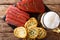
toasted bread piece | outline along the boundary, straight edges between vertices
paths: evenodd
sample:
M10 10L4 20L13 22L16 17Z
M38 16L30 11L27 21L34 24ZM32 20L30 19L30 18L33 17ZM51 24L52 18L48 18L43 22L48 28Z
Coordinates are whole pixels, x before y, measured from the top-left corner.
M25 28L23 27L19 27L14 30L14 35L19 38L25 38L27 36L27 32Z
M45 29L41 28L38 27L38 29L39 33L37 38L40 39L42 39L46 37L47 33Z
M26 22L24 26L28 29L32 27L37 27L38 22L37 22L36 18L33 17L31 18Z
M30 28L28 31L28 37L32 39L35 39L38 35L38 28L36 27L32 27L34 28Z

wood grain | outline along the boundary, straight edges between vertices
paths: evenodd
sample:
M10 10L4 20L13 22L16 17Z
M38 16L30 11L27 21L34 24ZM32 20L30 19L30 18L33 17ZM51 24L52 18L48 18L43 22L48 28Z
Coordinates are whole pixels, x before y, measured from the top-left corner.
M15 4L17 2L21 0L0 0L0 4ZM44 4L60 4L60 0L43 0Z
M42 40L60 40L60 34L54 32L50 30L47 30L47 35L45 39Z
M4 33L13 32L13 29L5 22L0 18L0 33Z
M51 10L56 11L60 11L60 5L45 5Z
M9 5L0 5L0 17L4 16L6 13L5 12L7 9Z
M60 0L43 0L44 4L60 4Z
M14 4L18 1L20 0L0 0L0 4Z
M19 40L19 38L16 38L13 33L0 33L0 40Z
M52 11L58 12L57 13L60 17L60 5L45 5Z

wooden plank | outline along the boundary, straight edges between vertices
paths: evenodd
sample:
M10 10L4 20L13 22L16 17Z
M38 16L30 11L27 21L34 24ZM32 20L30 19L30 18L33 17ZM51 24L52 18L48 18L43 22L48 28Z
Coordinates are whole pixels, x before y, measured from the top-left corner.
M53 11L57 12L60 17L60 5L45 5L52 11Z
M60 5L46 5L50 10L57 11L57 12L60 11Z
M0 0L0 4L14 4L20 0Z
M59 11L60 11L59 7L60 5L46 5L50 10Z
M0 33L11 32L13 32L13 29L5 22L0 18Z
M0 40L19 40L19 38L16 38L13 33L0 33Z
M60 0L43 0L44 4L60 4Z
M6 13L5 12L7 9L9 5L0 5L0 17L4 16Z
M50 30L47 30L47 35L45 39L43 40L60 40L59 37L60 39L60 34L54 32Z
M14 4L20 0L0 0L0 4ZM60 0L43 0L44 4L60 4Z

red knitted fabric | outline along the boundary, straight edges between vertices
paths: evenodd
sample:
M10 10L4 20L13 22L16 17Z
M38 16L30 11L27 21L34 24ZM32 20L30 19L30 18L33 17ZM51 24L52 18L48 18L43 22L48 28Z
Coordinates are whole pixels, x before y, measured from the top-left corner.
M7 23L17 26L23 26L28 19L30 18L28 13L25 12L20 10L17 8L13 6L9 6L9 7L6 12L7 14L6 15L6 19L5 19Z
M45 9L44 5L42 1L43 0L23 0L17 3L17 7L22 10L30 12L35 12L44 13Z

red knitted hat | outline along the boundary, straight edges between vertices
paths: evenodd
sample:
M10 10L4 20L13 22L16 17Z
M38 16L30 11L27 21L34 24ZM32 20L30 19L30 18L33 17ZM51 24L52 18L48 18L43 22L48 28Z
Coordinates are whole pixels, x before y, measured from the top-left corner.
M44 13L45 9L44 5L42 0L21 0L21 1L17 3L17 7L22 10L30 12L33 12Z
M6 19L5 19L7 23L17 26L23 26L28 19L29 19L29 14L25 12L20 10L17 8L13 6L9 6L9 7L6 12L7 14L6 15Z

